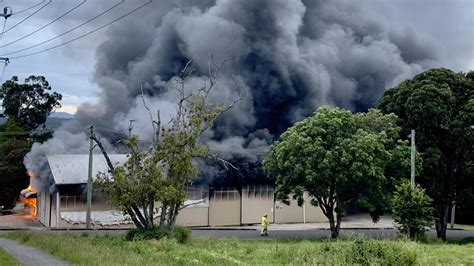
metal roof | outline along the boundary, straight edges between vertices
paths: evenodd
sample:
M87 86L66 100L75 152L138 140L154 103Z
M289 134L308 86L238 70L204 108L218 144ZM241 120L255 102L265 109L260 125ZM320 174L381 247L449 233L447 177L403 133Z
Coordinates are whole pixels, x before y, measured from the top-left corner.
M48 161L54 180L57 185L74 184L83 184L87 183L88 175L89 154L79 154L77 155L50 155L46 157ZM100 173L106 173L109 171L105 158L102 154L94 154L92 172L93 180ZM119 165L125 163L128 157L124 154L112 154L108 156L114 165Z

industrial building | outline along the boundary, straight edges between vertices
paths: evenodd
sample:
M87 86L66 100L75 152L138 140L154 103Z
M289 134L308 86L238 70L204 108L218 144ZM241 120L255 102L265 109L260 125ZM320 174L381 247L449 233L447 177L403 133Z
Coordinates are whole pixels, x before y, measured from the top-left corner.
M186 200L184 206L177 218L177 224L190 227L203 226L230 226L259 223L262 215L267 212L271 223L303 223L324 222L328 221L319 208L312 206L309 199L300 208L294 200L289 206L275 200L273 187L269 185L258 185L248 184L238 189L234 187L223 187L210 189L206 186L196 186L188 188ZM39 222L46 227L53 228L85 228L87 203L85 189L87 183L88 169L88 155L54 155L47 158L51 174L50 180L53 184L45 184L38 188L38 204L37 217ZM133 227L133 224L129 218L109 205L105 196L94 192L93 196L91 218L94 228L122 228ZM107 173L108 169L105 159L102 155L94 155L92 171L94 178L100 173ZM109 156L113 164L119 165L124 163L127 159L126 155L114 154Z

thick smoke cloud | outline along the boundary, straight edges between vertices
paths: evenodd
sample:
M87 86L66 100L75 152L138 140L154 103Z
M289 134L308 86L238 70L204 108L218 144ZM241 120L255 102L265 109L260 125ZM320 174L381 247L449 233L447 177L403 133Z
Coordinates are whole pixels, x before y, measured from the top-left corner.
M215 1L160 1L146 11L140 19L128 20L108 29L105 40L96 51L97 62L94 80L101 88L99 105L84 104L76 114L75 128L92 124L119 131L126 131L130 120L135 120L134 132L146 139L151 137L151 128L149 119L140 97L142 84L148 106L155 110L160 109L165 118L172 116L176 99L171 88L173 78L191 58L197 70L188 87L197 87L207 71L210 52L215 63L231 59L221 70L211 101L223 103L237 97L243 91L244 98L234 108L219 118L215 126L203 137L203 141L209 142L214 150L228 159L236 158L258 163L271 142L290 125L310 115L320 106L325 104L334 105L357 111L363 111L375 105L385 90L433 65L437 57L435 50L431 44L412 31L389 27L378 20L371 10L356 1L333 0L329 1L303 0L219 0ZM57 153L57 149L44 150L44 146L64 145L74 147L69 137L57 133L52 141L34 147L32 156L53 151ZM72 153L74 149L65 148L63 152Z

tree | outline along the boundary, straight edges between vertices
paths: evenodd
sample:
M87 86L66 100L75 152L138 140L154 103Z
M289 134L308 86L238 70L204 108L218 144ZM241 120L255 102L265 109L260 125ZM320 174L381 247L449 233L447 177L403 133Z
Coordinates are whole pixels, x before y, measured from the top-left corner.
M423 168L417 180L433 200L435 211L435 222L438 238L446 239L446 231L449 211L455 202L473 193L474 183L473 151L474 143L474 71L467 74L455 73L449 69L429 69L410 80L406 80L396 87L386 91L380 102L380 109L385 113L395 113L400 119L399 123L402 128L401 137L407 137L411 129L415 129L417 149L423 158Z
M16 200L21 190L27 187L29 182L29 178L23 163L24 156L30 151L31 146L34 141L43 141L52 135L50 133L42 134L32 132L44 123L51 111L60 106L61 95L55 92L50 94L48 92L51 88L45 78L41 76L29 76L22 85L18 83L18 78L14 77L3 84L0 90L0 100L2 101L3 113L0 113L0 117L7 118L6 124L0 126L0 205L5 209L9 209L14 206Z
M398 228L401 233L409 236L413 240L421 239L424 238L426 228L432 226L434 222L433 217L432 199L426 195L424 190L418 185L413 189L410 182L406 181L398 186L393 198L393 215L394 221L398 224Z
M49 92L51 88L47 80L42 76L31 76L25 79L23 84L18 83L18 77L14 76L3 84L0 90L0 98L3 102L2 105L4 110L1 116L12 117L16 118L18 122L29 129L35 129L39 126L45 123L47 118L53 109L61 107L59 102L62 98L61 94L54 92L50 94Z
M311 117L297 123L282 134L281 139L272 145L268 155L264 162L264 167L267 172L276 182L276 197L288 204L290 193L301 205L303 191L307 191L314 199L311 203L320 207L324 214L328 218L333 238L338 238L342 215L348 205L353 202L368 210L375 222L383 211L387 202L387 190L389 185L394 183L386 174L387 166L392 164L392 157L398 160L398 156L392 156L391 150L399 152L407 147L407 142L395 142L399 129L396 125L396 115L383 115L377 110L371 110L366 114L353 114L349 111L337 108L327 107L322 107Z
M197 173L197 167L193 162L193 158L210 156L208 146L199 142L200 136L211 127L216 118L223 112L231 108L240 98L228 106L220 105L210 105L207 101L209 94L216 84L216 77L209 68L209 80L199 89L187 91L185 84L188 76L193 70L187 71L190 61L178 77L175 83L179 98L177 103L176 114L168 125L162 125L158 111L158 120L154 120L150 110L147 106L143 96L143 103L149 113L154 130L153 143L150 148L140 149L139 136L134 136L125 143L130 149L130 157L125 165L117 167L110 166L112 170L112 178L103 177L99 179L98 183L109 195L112 204L130 215L137 228L150 229L154 227L155 202L161 203L159 214L160 218L159 227L166 227L175 226L176 218L185 201L186 189ZM104 156L108 157L106 152L102 149Z
M22 132L25 130L13 119L9 119L6 124L0 126L0 206L0 210L4 209L7 210L11 209L14 205L21 190L28 186L29 180L26 170L22 162L25 155L29 152L31 145L27 135L18 134L18 132Z

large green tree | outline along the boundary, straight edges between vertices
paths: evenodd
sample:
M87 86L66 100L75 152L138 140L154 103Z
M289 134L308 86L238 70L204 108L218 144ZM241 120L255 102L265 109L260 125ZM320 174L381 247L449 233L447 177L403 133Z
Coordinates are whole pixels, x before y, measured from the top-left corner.
M27 135L23 134L19 134L19 132L24 132L25 129L19 125L20 124L13 119L9 119L4 125L0 125L0 211L3 209L9 209L14 205L20 191L28 186L29 181L28 179L27 172L22 162L25 155L29 152L31 145Z
M41 76L29 76L23 83L19 83L18 77L14 77L3 84L0 90L0 100L2 105L0 117L6 119L6 123L0 127L0 206L8 210L13 206L21 190L25 188L30 181L23 163L24 156L30 151L31 145L34 141L42 141L51 134L45 134L33 133L33 131L45 123L48 116L55 108L59 108L62 96L55 92L50 93L51 88L45 78Z
M2 116L13 117L26 128L35 129L39 126L45 123L47 118L53 109L61 107L59 102L62 98L62 95L56 92L50 93L51 88L47 80L42 76L31 76L25 79L23 83L19 83L18 77L14 76L3 84L0 90L0 100L2 100L3 112Z
M399 160L409 160L409 156L400 156L408 153L407 142L396 142L399 129L396 124L396 115L383 115L380 111L373 109L367 113L353 114L349 111L337 108L323 107L315 111L315 115L297 123L282 134L281 139L273 144L267 157L264 161L264 167L270 176L276 180L276 197L287 203L291 194L301 204L303 200L303 191L307 191L313 199L312 204L319 206L329 221L332 238L338 238L342 216L348 205L355 202L369 211L376 222L386 206L388 195L387 191L395 182L389 178L394 167L399 166L403 168L398 171L410 172L406 162L395 162Z
M449 211L455 202L473 192L474 182L473 169L474 133L474 71L467 74L461 73L455 73L450 70L442 69L432 69L417 75L412 80L406 80L396 87L386 91L380 102L380 109L385 113L395 113L400 119L400 124L402 128L402 137L407 137L411 129L416 130L416 138L417 150L422 153L423 161L423 169L416 181L424 187L427 193L434 201L436 229L438 238L446 239L446 231Z

